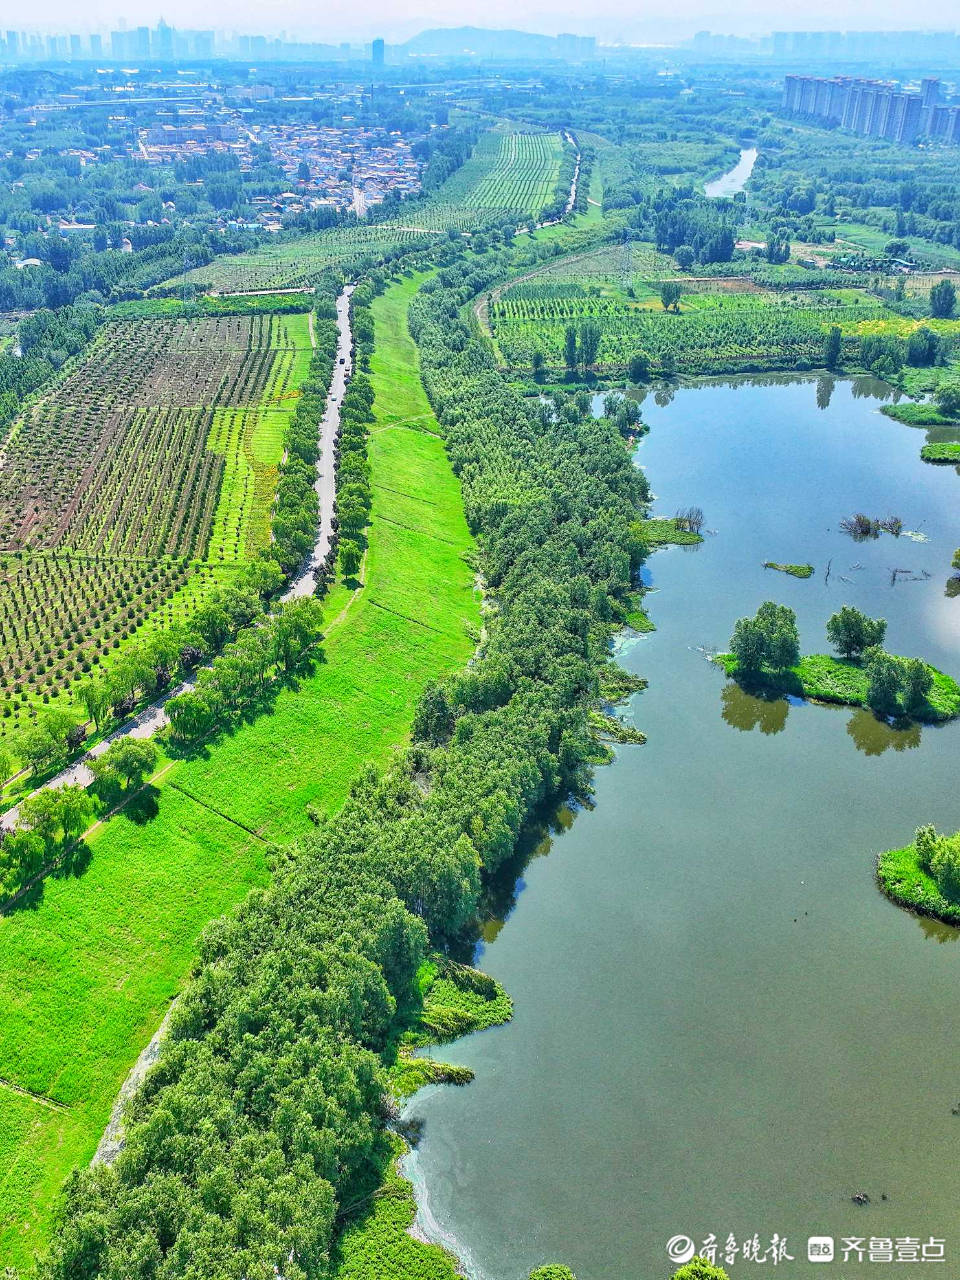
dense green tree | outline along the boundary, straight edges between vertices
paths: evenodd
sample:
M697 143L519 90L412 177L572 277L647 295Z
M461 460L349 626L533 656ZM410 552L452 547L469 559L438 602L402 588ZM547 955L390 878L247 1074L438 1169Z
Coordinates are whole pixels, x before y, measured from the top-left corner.
M762 666L766 656L766 638L763 627L755 618L744 617L736 620L730 643L730 650L737 660L740 670L747 674L757 673Z
M360 547L354 540L344 540L340 545L340 562L342 571L345 578L350 579L354 578L358 571L362 560L362 552Z
M68 843L80 835L85 828L91 811L91 800L85 789L77 784L58 787L47 787L26 798L20 805L17 822L19 827L37 832L49 846L58 843Z
M865 650L882 644L886 634L886 621L882 619L872 619L854 607L845 605L829 618L826 627L827 636L830 642L844 658L858 658Z
M586 321L581 325L579 339L579 354L580 362L586 370L595 364L598 356L601 337L601 328L595 321Z
M634 383L642 383L648 381L650 374L650 359L645 352L636 352L630 359L628 367L628 379Z
M95 778L100 779L114 775L128 788L140 783L145 775L155 768L158 754L156 744L150 739L140 739L126 735L115 740L105 752L91 760L90 766Z
M704 1258L698 1255L689 1262L674 1272L672 1280L729 1280L728 1273L722 1268L710 1263Z
M566 326L564 333L564 362L568 370L574 369L577 365L578 345L577 331L575 326L571 324Z
M661 302L664 310L674 309L675 313L679 311L679 304L682 293L682 287L680 283L676 281L666 281L661 285L660 294Z
M960 380L954 379L946 379L939 382L935 395L935 399L938 410L948 418L960 418Z
M954 900L960 899L960 833L949 836L939 836L929 861L929 869L944 896Z
M827 332L824 340L823 361L825 367L832 370L838 367L842 351L842 337L840 327L833 324Z
M674 258L678 267L682 270L687 271L691 269L695 262L695 254L693 248L688 245L679 245L674 251Z
M788 607L767 600L759 608L754 618L740 618L735 624L730 647L744 674L755 673L764 665L780 670L795 664L799 658L799 641L795 612Z
M934 285L930 292L930 307L931 315L936 318L948 318L952 316L956 305L956 290L953 282L945 278Z
M942 345L939 335L933 330L925 326L920 326L910 334L907 343L907 363L914 367L927 367L936 364L940 356Z
M898 711L902 676L901 665L895 657L877 649L870 652L867 659L868 691L866 697L867 705L874 711L882 716L895 715Z
M921 711L926 705L928 696L933 684L933 675L928 665L919 658L903 660L901 677L901 696L904 709L907 713L913 715Z

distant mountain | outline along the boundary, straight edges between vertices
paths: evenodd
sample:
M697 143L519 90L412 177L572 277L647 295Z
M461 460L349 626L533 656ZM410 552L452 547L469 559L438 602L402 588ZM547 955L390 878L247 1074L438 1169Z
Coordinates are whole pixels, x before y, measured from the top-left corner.
M452 58L469 57L496 59L530 59L560 56L558 38L513 30L493 30L471 27L460 27L447 29L433 29L422 32L398 47L409 55Z

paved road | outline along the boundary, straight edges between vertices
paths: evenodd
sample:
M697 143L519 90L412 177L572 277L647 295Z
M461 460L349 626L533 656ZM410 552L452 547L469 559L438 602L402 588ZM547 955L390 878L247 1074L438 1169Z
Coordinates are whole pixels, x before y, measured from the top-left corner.
M335 465L334 450L340 427L340 408L346 387L352 372L352 338L349 321L350 298L355 286L351 284L345 286L337 300L338 343L330 389L324 416L320 425L319 444L320 448L315 485L319 503L318 535L309 559L283 596L284 601L311 595L315 589L317 569L323 564L330 546L333 531L332 524L335 501Z
M318 460L316 485L320 506L318 534L311 556L283 596L284 601L313 594L316 582L316 570L325 558L330 544L335 497L335 481L333 447L339 432L341 402L352 367L352 335L349 322L349 301L355 285L347 285L337 299L338 342L332 381L325 412L320 428L320 455ZM124 737L148 738L168 723L165 705L169 699L194 687L193 679L180 683L101 740L79 759L46 782L39 790L74 784L86 787L94 781L89 762L104 753L114 741ZM0 828L13 829L19 812L18 805L0 815ZM315 345L311 312L310 323L311 344Z

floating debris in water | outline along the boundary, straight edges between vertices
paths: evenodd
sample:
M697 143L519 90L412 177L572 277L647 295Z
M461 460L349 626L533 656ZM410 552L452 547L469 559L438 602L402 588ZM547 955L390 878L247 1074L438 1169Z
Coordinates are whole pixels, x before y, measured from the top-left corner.
M903 530L902 536L919 543L925 543L929 542L929 537L925 534L918 530Z

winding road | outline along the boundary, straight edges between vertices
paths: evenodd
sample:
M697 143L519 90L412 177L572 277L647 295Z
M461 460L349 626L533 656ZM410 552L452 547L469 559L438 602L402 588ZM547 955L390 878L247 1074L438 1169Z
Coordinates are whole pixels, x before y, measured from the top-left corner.
M352 369L352 353L353 339L349 316L350 298L355 286L348 283L337 298L338 341L325 413L319 427L319 453L315 486L320 501L317 537L311 554L281 598L283 602L311 595L315 589L317 569L325 560L332 539L335 498L335 470L334 447L340 428L340 406ZM90 786L95 779L89 762L106 752L113 742L125 737L149 738L169 722L164 706L170 699L195 687L192 679L179 684L145 707L96 744L79 759L56 774L34 792L69 785ZM12 830L19 814L19 804L0 815L0 828ZM310 318L310 342L315 346L312 312Z

